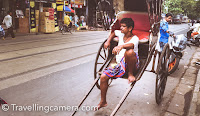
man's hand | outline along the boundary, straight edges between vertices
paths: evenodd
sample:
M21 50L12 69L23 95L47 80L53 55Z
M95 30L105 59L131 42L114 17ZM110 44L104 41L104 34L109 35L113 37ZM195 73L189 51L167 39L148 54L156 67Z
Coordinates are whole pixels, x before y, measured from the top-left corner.
M110 48L110 42L106 41L104 44L104 47L105 49Z
M119 54L119 52L123 49L123 45L118 46L114 47L112 53L115 55Z

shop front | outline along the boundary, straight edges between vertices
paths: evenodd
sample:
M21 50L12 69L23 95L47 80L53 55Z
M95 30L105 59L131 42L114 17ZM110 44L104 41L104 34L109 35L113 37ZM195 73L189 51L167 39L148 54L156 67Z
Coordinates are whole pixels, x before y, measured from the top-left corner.
M87 10L86 11L87 7L87 3L86 2L88 1L84 0L70 0L70 2L69 7L70 7L75 11L74 15L74 19L75 25L81 29L81 28L85 28L87 24L86 25L88 13L86 12Z
M16 0L16 7L14 10L16 15L15 20L15 27L18 33L36 33L41 32L48 33L52 33L59 30L57 22L57 14L56 0Z

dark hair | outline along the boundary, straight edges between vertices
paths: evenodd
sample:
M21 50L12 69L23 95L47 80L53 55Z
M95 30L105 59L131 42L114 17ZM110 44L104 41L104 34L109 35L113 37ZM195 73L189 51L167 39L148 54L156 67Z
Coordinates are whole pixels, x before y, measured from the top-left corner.
M134 29L134 20L133 22L132 18L124 18L119 22L122 23L126 24L127 27L130 28L128 27L133 27Z
M169 16L173 17L174 16L170 13L168 13L164 16L169 17Z
M12 11L7 11L7 14L10 14L11 12Z

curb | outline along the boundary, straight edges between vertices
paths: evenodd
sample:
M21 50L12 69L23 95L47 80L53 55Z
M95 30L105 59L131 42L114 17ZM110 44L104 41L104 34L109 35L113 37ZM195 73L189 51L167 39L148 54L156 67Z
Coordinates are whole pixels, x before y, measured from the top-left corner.
M191 101L189 110L188 115L189 116L200 116L200 70L197 75L197 77L196 82L194 86L193 95L191 96L193 96ZM200 55L200 47L198 50L197 48L197 53L199 53ZM196 57L193 59L197 58L195 59L199 60L199 58L197 54ZM198 65L197 68L199 68Z
M196 115L198 107L198 104L200 108L200 96L199 92L200 82L200 74L199 67L195 65L195 61L196 63L199 59L200 55L200 49L196 49L196 50L193 55L190 62L179 82L179 83L175 89L175 93L172 97L171 102L170 100L169 106L166 111L164 116L196 116Z

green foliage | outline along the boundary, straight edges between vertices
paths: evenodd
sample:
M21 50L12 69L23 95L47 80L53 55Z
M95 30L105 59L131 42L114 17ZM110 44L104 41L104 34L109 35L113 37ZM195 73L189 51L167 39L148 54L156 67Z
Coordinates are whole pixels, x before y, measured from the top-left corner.
M181 14L188 15L189 18L194 19L198 18L199 17L200 19L200 0L165 0L165 7L168 7L168 12L174 13L172 14L174 15Z

